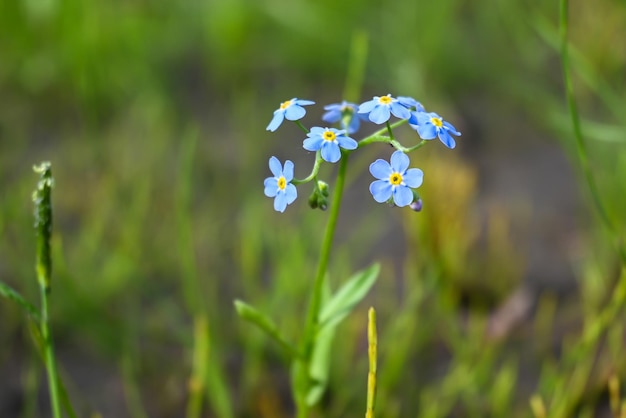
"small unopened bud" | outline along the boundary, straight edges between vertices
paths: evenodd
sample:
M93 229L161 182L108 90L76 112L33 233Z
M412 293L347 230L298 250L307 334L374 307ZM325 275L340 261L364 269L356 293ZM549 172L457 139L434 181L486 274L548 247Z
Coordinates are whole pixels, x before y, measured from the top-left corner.
M328 184L322 181L318 181L313 191L309 197L308 201L309 205L312 209L317 209L326 210L328 206L328 199L327 199L329 195Z
M419 212L421 211L423 207L423 203L421 199L417 198L419 199L413 201L409 206L413 211Z

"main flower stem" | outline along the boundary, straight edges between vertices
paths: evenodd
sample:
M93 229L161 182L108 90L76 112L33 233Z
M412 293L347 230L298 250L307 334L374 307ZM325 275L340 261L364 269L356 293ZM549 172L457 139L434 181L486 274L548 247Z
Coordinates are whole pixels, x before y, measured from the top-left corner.
M48 324L48 291L44 286L40 286L41 300L41 319L40 328L42 336L45 363L48 375L49 391L53 418L61 418L61 414L59 398L58 378L55 359L51 333Z
M329 216L321 249L321 252L312 292L303 339L303 345L302 350L304 361L302 372L307 374L307 383L308 381L308 373L316 337L322 294L323 285L328 265L343 194L346 176L348 161L348 153L342 152L342 157L339 163L338 173L333 193L333 199L331 203ZM308 416L308 406L304 403L298 402L298 418L304 418ZM299 387L300 395L300 399L305 399L309 388L308 382L304 387Z

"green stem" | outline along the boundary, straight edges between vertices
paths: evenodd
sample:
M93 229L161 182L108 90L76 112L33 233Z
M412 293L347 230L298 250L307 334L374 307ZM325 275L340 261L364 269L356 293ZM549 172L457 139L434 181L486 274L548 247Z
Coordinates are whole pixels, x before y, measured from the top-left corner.
M53 418L61 418L61 414L59 398L58 378L51 333L48 324L48 292L44 286L40 286L41 300L41 322L40 326L44 347L44 352L45 364L47 369L49 388Z
M321 152L317 150L314 166L310 174L306 178L302 179L296 179L294 178L291 182L292 184L297 185L301 184L306 183L314 179L317 175L319 171L321 164L323 160L321 156Z
M295 124L299 127L306 133L307 133L308 135L309 131L298 119L296 122L295 120Z
M316 336L321 304L323 284L326 274L336 228L345 183L348 160L348 153L342 152L342 157L339 163L337 178L334 189L333 199L330 208L329 216L321 249L320 258L316 275L314 281L312 294L308 312L303 341L303 347L302 352L304 357L302 373L306 373L308 378L308 372ZM306 403L298 402L298 418L305 418L308 413L308 407ZM307 384L298 388L299 394L298 398L305 400L309 387L307 378Z
M573 86L569 69L568 34L568 0L560 0L560 19L561 53L562 68L565 87L566 97L574 133L577 154L583 175L585 179L597 211L606 228L616 240L616 248L623 264L626 264L626 252L615 227L609 216L591 171L585 142L583 138L577 107L573 92Z

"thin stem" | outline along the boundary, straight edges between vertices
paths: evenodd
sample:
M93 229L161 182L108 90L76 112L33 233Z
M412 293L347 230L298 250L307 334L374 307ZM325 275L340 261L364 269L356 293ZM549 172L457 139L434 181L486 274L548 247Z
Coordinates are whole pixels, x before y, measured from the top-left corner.
M342 152L342 157L340 161L329 216L321 249L320 258L316 275L314 281L311 299L309 307L303 340L303 347L302 352L304 357L302 373L306 373L308 378L308 372L314 346L321 304L322 291L331 251L339 213L345 183L348 160L348 153ZM308 412L308 406L304 403L298 402L298 417L303 418L307 416ZM300 393L298 397L301 399L305 398L308 391L308 379L307 384L299 388Z
M626 253L620 238L614 225L608 214L607 210L592 174L590 166L585 142L584 141L580 124L580 120L573 92L573 85L569 69L568 34L568 0L560 0L560 24L561 46L561 55L562 67L566 96L567 101L574 133L577 154L583 175L585 179L597 211L603 223L612 236L617 239L616 247L623 264L626 264Z
M393 133L391 125L388 120L386 123L386 125L387 131L389 135L389 139L390 137L393 141L394 139Z
M44 355L48 376L49 391L50 395L53 418L61 418L61 414L59 398L58 380L58 376L54 354L51 332L48 325L48 292L44 286L40 286L41 302L41 322L40 326L44 347Z
M297 126L301 128L304 132L308 134L309 132L309 130L298 120L296 121L294 121Z
M306 178L302 179L295 179L295 178L290 182L295 185L303 184L309 182L314 179L317 175L319 171L321 164L323 160L322 160L320 151L317 151L314 166L310 174Z

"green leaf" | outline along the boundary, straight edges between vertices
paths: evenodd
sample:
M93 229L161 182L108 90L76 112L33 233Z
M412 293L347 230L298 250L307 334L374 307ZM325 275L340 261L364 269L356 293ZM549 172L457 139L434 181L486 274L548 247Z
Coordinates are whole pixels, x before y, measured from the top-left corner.
M299 353L292 344L287 341L281 334L277 327L271 319L252 306L240 300L235 300L234 303L237 313L241 318L250 322L257 326L273 339L288 353L293 357L300 357Z
M0 281L0 295L1 295L17 303L24 311L26 313L31 316L34 321L39 321L39 314L37 310L33 305L28 302L16 291L4 283L5 282Z
M380 265L377 263L364 270L356 273L350 278L322 308L319 319L320 325L319 331L320 333L327 327L336 327L366 295L375 282L380 271Z
M335 327L327 327L316 335L310 363L308 376L311 382L306 398L307 405L311 407L318 403L325 391L328 385L330 366L332 342L335 336ZM326 304L332 297L332 293L329 284L328 276L325 276L322 291L322 305Z

